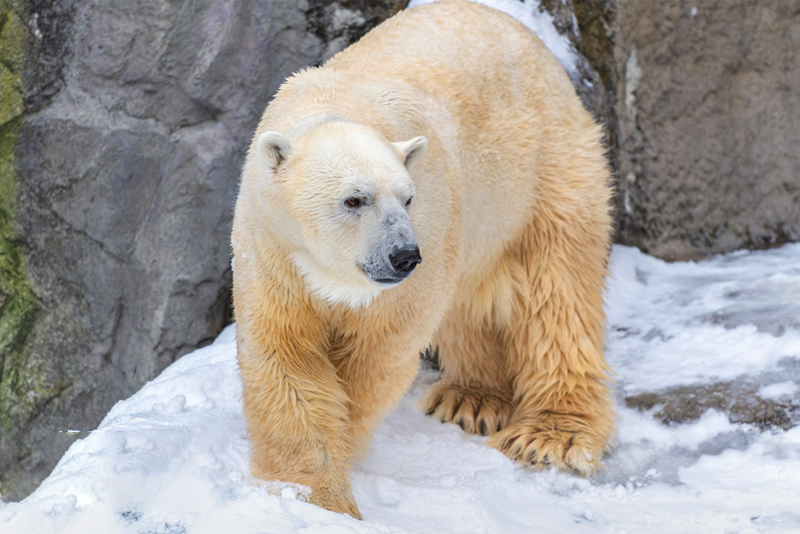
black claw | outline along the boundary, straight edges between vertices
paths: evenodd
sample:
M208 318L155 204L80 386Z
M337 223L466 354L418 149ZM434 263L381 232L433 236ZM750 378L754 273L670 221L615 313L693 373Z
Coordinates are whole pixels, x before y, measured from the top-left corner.
M432 406L425 414L429 416L432 415L441 404L443 399L439 398L435 405Z
M481 419L479 422L479 430L481 435L486 436L487 434L487 428L485 420Z
M463 431L465 428L465 422L464 418L461 418L457 423L461 428Z
M513 437L507 438L504 442L502 447L501 448L502 450L506 450L510 449L519 436L515 436Z

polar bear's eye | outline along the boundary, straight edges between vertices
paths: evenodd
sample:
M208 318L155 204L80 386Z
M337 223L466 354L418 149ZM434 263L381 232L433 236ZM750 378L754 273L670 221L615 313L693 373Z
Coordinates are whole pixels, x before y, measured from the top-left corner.
M344 202L347 207L352 208L356 208L360 207L363 203L362 199L361 199L357 197L348 197Z
M410 206L413 199L413 197L409 197L406 202L405 205L407 207L409 207Z

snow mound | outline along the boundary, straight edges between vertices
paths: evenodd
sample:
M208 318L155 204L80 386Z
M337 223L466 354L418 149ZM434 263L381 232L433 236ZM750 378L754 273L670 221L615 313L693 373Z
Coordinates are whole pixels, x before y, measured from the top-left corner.
M618 443L605 460L606 470L591 481L555 471L528 471L486 446L486 438L466 435L457 425L442 424L422 414L416 402L439 375L424 368L412 388L377 433L371 453L353 470L354 491L365 521L326 511L303 501L308 489L296 485L255 480L247 471L248 449L235 354L234 326L230 326L211 345L183 357L129 399L117 403L97 429L73 445L37 491L20 503L0 503L0 533L200 534L225 532L250 533L625 533L795 533L800 532L800 429L761 432L747 425L731 423L724 414L710 409L694 422L664 426L649 413L618 407ZM758 328L768 308L771 323L792 319L796 302L791 296L800 283L800 245L788 245L772 251L733 254L698 263L665 263L625 247L614 247L608 296L609 358L618 377L617 394L621 401L629 391L705 382L715 376L729 377L773 367L779 355L798 358L798 330L788 323L781 333ZM797 384L782 378L758 392L765 396L797 396ZM738 320L728 325L713 320L715 311L736 310Z

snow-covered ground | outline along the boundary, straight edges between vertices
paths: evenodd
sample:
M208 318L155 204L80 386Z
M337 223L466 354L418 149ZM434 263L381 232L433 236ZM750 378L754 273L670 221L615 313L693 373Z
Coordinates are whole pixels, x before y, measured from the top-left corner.
M303 490L286 484L261 482L248 475L248 451L235 356L234 327L227 328L214 344L183 357L128 400L117 403L97 430L75 443L36 492L20 503L0 503L1 534L76 533L164 534L239 533L626 533L800 533L800 428L761 431L749 425L731 423L725 414L710 409L695 421L665 426L652 413L626 409L623 399L630 394L758 376L775 378L757 389L764 398L800 404L800 243L768 251L734 253L698 263L665 263L631 248L614 247L608 293L608 358L616 373L618 405L618 444L605 461L607 469L592 481L553 471L528 471L485 445L486 438L468 436L456 425L440 423L422 414L416 402L437 376L434 370L422 370L415 385L377 433L370 455L353 470L354 491L365 521L325 511L303 501Z

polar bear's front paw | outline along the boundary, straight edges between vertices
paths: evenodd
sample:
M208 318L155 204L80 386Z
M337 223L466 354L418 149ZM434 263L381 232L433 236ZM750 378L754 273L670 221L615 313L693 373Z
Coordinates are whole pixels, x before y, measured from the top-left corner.
M574 429L575 416L567 416L562 418L548 414L542 417L515 421L502 431L491 437L489 445L499 450L510 458L530 467L539 468L552 466L564 470L576 472L583 476L592 476L600 466L600 459L605 447L604 441L588 432Z
M423 402L423 408L426 414L434 417L444 422L452 422L457 424L468 433L484 435L491 435L502 429L507 425L511 412L511 397L495 392L478 390L447 384L438 383L432 386Z

